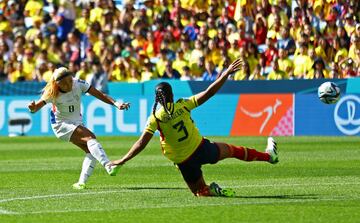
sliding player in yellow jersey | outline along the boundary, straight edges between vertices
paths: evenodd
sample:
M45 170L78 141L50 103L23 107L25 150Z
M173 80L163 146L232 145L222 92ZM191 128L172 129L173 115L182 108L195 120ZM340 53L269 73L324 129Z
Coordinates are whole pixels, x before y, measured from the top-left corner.
M223 159L228 158L235 158L246 161L266 161L274 164L278 162L278 158L276 144L273 138L269 137L266 152L259 152L254 149L217 142L212 142L202 137L190 116L191 110L204 103L217 92L228 78L228 76L239 69L243 62L238 59L233 62L221 75L221 76L204 91L197 94L187 99L181 99L174 103L173 98L173 93L170 84L163 82L157 85L155 91L156 96L153 111L148 120L147 125L142 135L123 158L112 162L113 165L123 165L142 151L148 143L157 129L160 133L160 141L163 153L166 157L177 165L181 172L185 181L194 195L199 196L233 196L234 192L230 189L223 189L215 183L208 185L206 184L202 174L201 167L204 164L214 164ZM158 104L162 107L156 110Z

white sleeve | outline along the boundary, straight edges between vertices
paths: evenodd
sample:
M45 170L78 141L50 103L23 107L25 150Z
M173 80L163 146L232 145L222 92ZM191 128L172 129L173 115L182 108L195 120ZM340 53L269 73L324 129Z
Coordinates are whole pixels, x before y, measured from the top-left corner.
M77 81L77 83L80 88L82 92L83 93L87 93L91 86L85 81L80 79L76 79L73 81Z

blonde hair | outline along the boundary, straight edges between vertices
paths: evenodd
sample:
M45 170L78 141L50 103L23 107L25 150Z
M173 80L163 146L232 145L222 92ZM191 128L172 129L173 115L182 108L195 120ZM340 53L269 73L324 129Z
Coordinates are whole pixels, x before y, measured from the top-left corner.
M56 82L58 82L55 80L57 80L66 73L68 72L68 69L64 67L60 67L60 68L55 69L52 76L46 85L43 90L43 94L42 98L45 100L52 99L54 102L55 100L59 94L59 88Z

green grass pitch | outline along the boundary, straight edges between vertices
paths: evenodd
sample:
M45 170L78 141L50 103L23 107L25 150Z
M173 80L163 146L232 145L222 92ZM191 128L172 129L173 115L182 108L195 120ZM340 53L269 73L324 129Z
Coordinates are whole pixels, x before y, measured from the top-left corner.
M73 191L70 186L78 180L84 154L78 149L69 143L62 142L54 137L34 137L8 138L0 137L0 223L20 222L33 223L50 222L164 222L318 222L360 222L360 137L276 137L280 150L280 162L276 165L257 162L248 163L234 159L227 159L215 165L204 165L203 170L205 178L208 183L215 181L222 186L233 188L236 192L236 198L196 198L190 193L177 169L161 153L158 138L154 138L145 150L121 169L117 177L109 177L98 163L88 183L89 189L82 191ZM119 158L130 148L136 137L98 137L111 159ZM266 143L266 137L208 137L214 141L220 141L257 148L263 150Z

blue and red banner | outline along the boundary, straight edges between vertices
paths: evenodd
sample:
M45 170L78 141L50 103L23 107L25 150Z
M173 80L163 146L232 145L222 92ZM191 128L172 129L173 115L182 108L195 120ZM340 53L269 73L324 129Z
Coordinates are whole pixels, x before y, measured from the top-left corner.
M204 104L192 111L192 116L201 133L205 136L209 135L228 136L260 136L323 135L337 136L346 135L360 135L360 94L344 94L336 104L330 105L324 104L318 99L317 94L310 94L224 94L216 95ZM154 98L149 96L138 96L116 97L117 100L131 102L131 109L127 111L118 111L112 106L106 104L90 96L84 96L82 100L82 112L85 125L99 135L140 135L152 108ZM9 119L24 118L30 119L30 124L25 126L24 130L27 135L53 135L50 125L50 104L35 114L30 114L26 105L37 97L4 96L0 98L0 135L18 134L21 130L21 126L9 126Z

